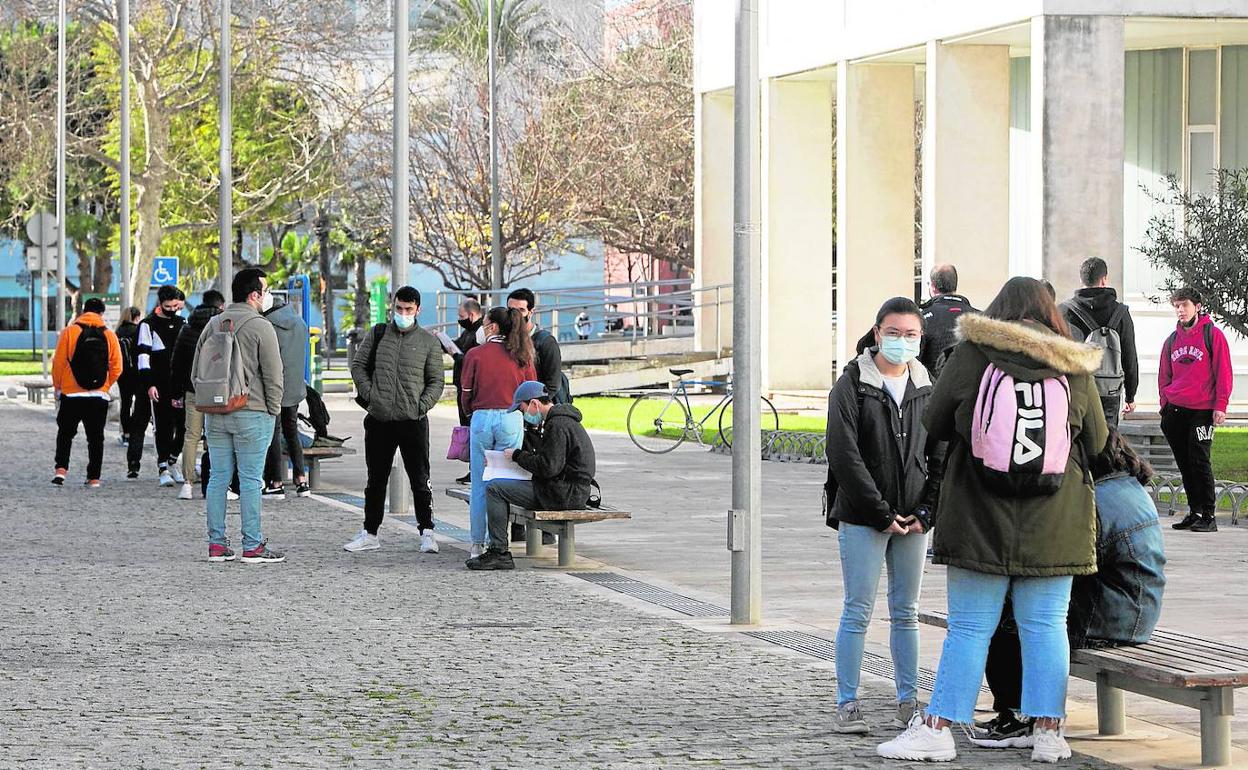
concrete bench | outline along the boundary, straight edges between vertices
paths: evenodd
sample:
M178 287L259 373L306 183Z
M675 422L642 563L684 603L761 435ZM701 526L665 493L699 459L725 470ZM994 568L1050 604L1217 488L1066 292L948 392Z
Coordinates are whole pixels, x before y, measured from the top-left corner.
M512 521L526 527L526 556L541 556L541 531L549 532L557 537L558 567L572 567L575 561L575 525L607 520L631 519L631 513L609 507L556 511L531 511L514 505L510 507ZM446 495L467 503L470 498L470 490L466 488L447 488Z
M43 380L39 381L25 381L21 383L22 387L26 390L29 401L36 404L41 404L46 393L52 390L53 386L52 382Z
M1078 649L1071 651L1071 675L1096 684L1099 735L1116 736L1125 734L1125 709L1123 690L1200 710L1201 732L1201 765L1213 767L1230 765L1231 757L1231 718L1234 714L1234 689L1248 685L1248 648L1157 627L1148 643L1136 646ZM947 628L947 613L921 610L919 620L930 625Z
M308 470L308 484L312 490L320 489L320 462L324 460L330 460L339 458L345 455L355 455L357 450L347 447L304 447L303 454ZM287 465L283 462L283 476Z

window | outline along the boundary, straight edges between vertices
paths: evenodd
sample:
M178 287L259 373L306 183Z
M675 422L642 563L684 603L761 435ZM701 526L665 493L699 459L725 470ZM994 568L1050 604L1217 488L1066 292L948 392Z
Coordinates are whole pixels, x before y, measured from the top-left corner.
M1221 55L1220 49L1189 49L1187 53L1186 71L1185 152L1185 179L1188 189L1196 193L1211 193L1215 185L1214 171L1220 166L1218 145Z
M19 298L0 298L0 331L25 331L30 329L29 320L30 299L25 297Z

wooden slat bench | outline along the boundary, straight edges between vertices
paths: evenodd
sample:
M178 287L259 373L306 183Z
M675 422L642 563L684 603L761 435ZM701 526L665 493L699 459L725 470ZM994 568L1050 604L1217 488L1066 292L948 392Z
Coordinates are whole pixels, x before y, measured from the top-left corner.
M539 556L541 552L541 531L549 532L557 537L558 567L573 567L575 560L575 525L607 520L631 519L631 513L606 506L595 509L552 511L531 511L511 504L511 520L526 527L526 556ZM466 488L447 488L446 495L467 503L470 498L470 490Z
M346 455L353 455L357 453L355 449L341 446L337 447L315 447L303 447L303 455L308 468L308 482L311 489L316 490L320 488L320 461L336 459ZM283 463L283 477L286 473L286 463Z
M1234 714L1234 689L1248 685L1248 648L1157 627L1148 643L1136 646L1071 650L1071 675L1097 684L1098 732L1106 737L1125 733L1125 708L1123 690L1200 710L1202 766L1227 766L1231 760L1231 718ZM922 623L947 628L947 613L921 610L918 617Z
M36 404L41 404L45 394L52 390L54 384L50 381L40 380L42 381L27 381L21 382L22 387L26 390L29 401Z

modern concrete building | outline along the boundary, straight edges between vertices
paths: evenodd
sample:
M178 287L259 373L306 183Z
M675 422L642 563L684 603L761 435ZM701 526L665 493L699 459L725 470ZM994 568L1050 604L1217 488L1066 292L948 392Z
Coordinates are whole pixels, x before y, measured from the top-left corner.
M1133 308L1141 353L1141 405L1156 404L1157 355L1175 320L1167 304L1158 302L1162 279L1137 251L1155 206L1148 194L1173 174L1195 189L1208 188L1215 167L1248 167L1248 1L1224 0L760 0L763 304L765 390L826 390L885 297L912 294L934 262L954 262L961 272L961 290L982 308L1006 278L1019 274L1048 278L1064 298L1078 286L1078 264L1090 254L1106 258L1119 295ZM732 183L734 0L697 0L695 7L697 278L708 285L732 280ZM1231 336L1240 381L1236 401L1248 400L1248 341Z

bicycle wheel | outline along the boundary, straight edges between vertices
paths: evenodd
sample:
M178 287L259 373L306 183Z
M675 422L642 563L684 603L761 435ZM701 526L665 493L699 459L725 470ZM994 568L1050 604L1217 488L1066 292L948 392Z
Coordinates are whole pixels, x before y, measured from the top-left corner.
M760 397L761 401L760 410L760 428L763 433L779 431L778 413L770 401L765 397ZM732 411L733 402L731 398L724 406L720 413L718 427L720 437L726 446L732 447L733 416Z
M688 412L682 403L669 393L653 393L637 396L627 413L627 431L634 444L639 448L649 453L660 454L672 451L685 440L688 421Z

